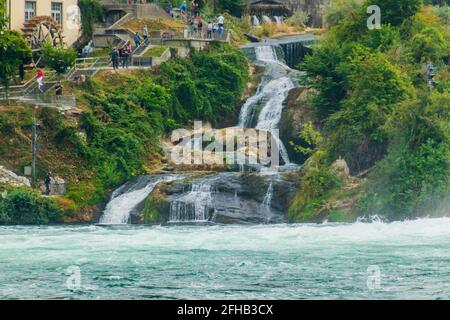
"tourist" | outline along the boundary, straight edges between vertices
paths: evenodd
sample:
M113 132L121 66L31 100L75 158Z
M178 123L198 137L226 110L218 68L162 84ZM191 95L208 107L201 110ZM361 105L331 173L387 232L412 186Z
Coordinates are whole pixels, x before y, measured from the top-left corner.
M191 0L190 6L191 12L191 16L195 17L195 4L196 6L195 0L193 0L192 2Z
M117 48L115 47L114 47L111 55L113 70L118 69L119 65L119 52Z
M221 14L218 18L218 23L219 27L223 28L224 26L224 22L225 20L223 16Z
M207 29L207 39L212 39L213 25L214 24L210 21L208 24Z
M59 100L62 95L63 91L63 87L60 81L59 80L55 86L55 94L58 100Z
M195 23L191 18L189 21L190 31L191 37L194 37L196 33L197 27Z
M148 38L149 33L147 25L144 25L143 32L143 36L144 42L146 42Z
M203 39L203 22L202 18L200 18L198 19L197 28L199 37Z
M216 22L213 23L213 29L212 31L214 35L214 38L218 37L217 36L217 32L219 28L219 25L216 19Z
M44 72L41 68L41 71L40 69L37 75L37 78L36 78L38 85L38 90L41 92L43 92L44 81L43 77L44 79Z
M21 63L19 66L19 77L22 84L24 82L25 72L25 68L24 63Z
M127 68L128 70L129 64L129 60L131 52L130 46L128 42L122 49L121 52L122 64L122 68Z
M180 10L183 15L185 15L187 10L187 5L186 1L182 1L184 2L180 5Z
M173 18L174 18L173 6L170 4L166 7L166 11L172 19Z
M46 188L45 193L47 196L50 195L50 185L52 180L51 175L51 171L48 171L47 175L46 175L44 180L45 188Z
M224 27L220 24L218 24L217 34L217 38L220 39L222 38L223 28Z
M133 38L135 44L135 48L138 48L139 47L141 42L141 38L138 32L136 32Z
M200 7L198 2L196 2L195 5L194 11L194 15L197 17L200 16Z

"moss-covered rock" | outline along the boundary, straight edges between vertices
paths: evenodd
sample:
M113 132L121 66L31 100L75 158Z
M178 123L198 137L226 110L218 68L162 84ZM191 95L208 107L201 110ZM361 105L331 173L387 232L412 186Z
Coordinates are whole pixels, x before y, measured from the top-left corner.
M168 222L168 216L164 213L168 213L170 204L166 200L166 195L165 193L166 185L162 183L156 187L150 195L146 198L145 202L144 207L140 216L142 220L142 223L148 224L157 223Z

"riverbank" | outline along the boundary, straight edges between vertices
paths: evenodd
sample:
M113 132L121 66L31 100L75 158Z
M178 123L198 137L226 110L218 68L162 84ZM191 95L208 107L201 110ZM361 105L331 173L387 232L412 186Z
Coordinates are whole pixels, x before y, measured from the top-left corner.
M65 196L52 198L61 209L65 222L90 222L98 220L98 214L112 190L134 176L159 170L164 166L162 152L159 146L160 140L171 130L188 125L192 120L201 118L216 124L226 121L235 114L246 89L249 66L245 57L240 51L230 46L215 43L207 50L193 54L189 59L174 59L164 63L157 71L103 72L79 85L74 84L64 89L76 95L78 108L82 111L74 115L59 112L49 108L40 108L34 114L41 125L38 139L39 147L37 158L37 177L40 181L49 169L55 176L62 176L68 184L68 192ZM6 107L0 114L0 133L4 139L0 139L1 164L15 172L23 172L23 167L29 163L30 154L31 125L34 112L32 107L23 105ZM9 188L2 186L2 191Z

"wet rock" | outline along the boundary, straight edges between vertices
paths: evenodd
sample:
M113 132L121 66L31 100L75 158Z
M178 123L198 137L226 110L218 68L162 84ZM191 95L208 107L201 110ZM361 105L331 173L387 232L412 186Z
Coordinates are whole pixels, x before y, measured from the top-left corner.
M206 174L202 176L195 176L165 184L154 190L149 196L148 200L152 205L152 217L157 217L153 222L163 223L172 222L188 222L197 219L219 223L277 223L284 222L288 204L296 192L296 179L288 174L274 175L265 175L258 173L223 172L223 173ZM144 220L149 211L141 210L140 221ZM269 204L265 202L268 198L268 191L273 193Z
M304 87L299 87L291 90L285 102L285 106L283 112L280 123L280 139L284 144L291 160L296 163L303 163L308 158L295 150L294 145L300 145L305 147L308 145L299 136L303 123L312 122L315 128L319 128L319 122L317 121L316 112L306 103L310 90Z

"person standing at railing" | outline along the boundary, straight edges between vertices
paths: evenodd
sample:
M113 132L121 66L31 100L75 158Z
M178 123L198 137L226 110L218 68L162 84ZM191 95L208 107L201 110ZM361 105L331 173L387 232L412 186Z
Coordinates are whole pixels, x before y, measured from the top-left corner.
M201 17L199 17L198 20L197 26L199 37L199 38L203 39L203 21Z
M213 22L210 21L208 24L207 29L207 39L212 39L213 26Z
M218 24L218 26L222 28L223 30L225 19L222 15L220 15L217 20Z
M44 85L44 72L41 68L38 73L36 79L38 86L38 90L41 92L43 92L43 89L42 89Z
M112 53L111 52L111 57L113 69L118 69L119 65L119 52L117 48L115 47L114 46Z
M148 38L149 34L149 33L147 25L144 25L143 32L143 36L144 42L146 42Z
M219 22L218 24L217 19L213 24L213 38L215 39L217 38L217 34L219 27Z
M131 49L129 43L128 43L122 48L121 52L122 62L122 67L124 68L128 68L129 64L129 61L131 53Z
M59 80L55 86L55 92L56 100L59 101L61 100L61 97L63 93L63 87L60 81Z
M219 22L217 32L217 39L221 40L223 31L223 24L222 26Z

